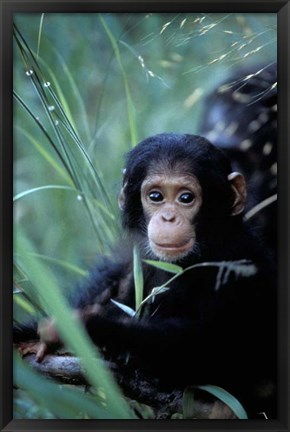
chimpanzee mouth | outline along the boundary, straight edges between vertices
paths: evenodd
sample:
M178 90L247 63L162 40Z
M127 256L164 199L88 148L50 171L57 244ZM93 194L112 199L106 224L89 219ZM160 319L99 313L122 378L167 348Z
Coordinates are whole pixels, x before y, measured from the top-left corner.
M154 255L160 260L167 262L171 262L173 263L185 257L189 254L194 250L195 244L195 240L192 238L186 241L178 243L156 243L151 240L150 243L150 248Z
M157 249L165 250L173 252L180 252L187 251L193 247L194 241L191 237L189 240L184 241L180 243L155 243L154 241L154 245L158 248Z

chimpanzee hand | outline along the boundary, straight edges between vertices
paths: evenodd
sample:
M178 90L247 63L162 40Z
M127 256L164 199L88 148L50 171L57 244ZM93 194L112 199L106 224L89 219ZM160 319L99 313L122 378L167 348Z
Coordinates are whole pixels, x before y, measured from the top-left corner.
M38 362L42 361L47 353L52 350L61 345L61 341L56 327L56 323L55 319L45 318L39 323L38 328L38 332L40 339L37 347L36 354L36 358ZM73 311L73 317L85 324L88 319L92 316L100 315L102 308L99 304L95 304L85 308L82 310L77 310Z
M39 323L38 328L38 332L40 339L39 345L36 354L36 361L41 362L47 353L49 351L57 346L61 343L56 327L54 319L46 318Z

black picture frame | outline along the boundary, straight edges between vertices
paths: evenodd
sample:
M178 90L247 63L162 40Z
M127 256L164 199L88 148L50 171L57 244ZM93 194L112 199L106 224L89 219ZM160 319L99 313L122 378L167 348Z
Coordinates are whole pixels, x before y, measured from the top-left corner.
M0 307L1 331L0 420L0 431L84 431L89 430L124 431L128 430L151 431L163 430L174 431L186 430L199 431L229 430L234 431L248 430L252 432L260 430L285 432L290 430L289 419L290 360L289 355L289 276L288 272L289 250L289 176L288 172L290 165L288 149L290 148L289 135L289 92L290 60L289 51L290 3L285 0L257 0L236 2L228 0L220 1L215 0L197 1L192 0L179 2L170 0L164 1L96 1L66 0L54 1L40 0L25 1L1 0L1 91L1 182L0 186L1 202L0 216L1 220L1 296ZM14 13L29 12L58 12L134 12L250 12L254 13L265 12L277 13L278 21L278 179L278 207L279 227L278 232L279 252L278 256L279 274L279 339L278 343L279 367L279 405L278 420L249 420L245 422L236 420L195 420L189 421L127 420L13 420L12 399L12 296L11 290L13 241L12 228L13 213L12 206L13 173L12 164L12 121L13 117L12 98L12 25Z

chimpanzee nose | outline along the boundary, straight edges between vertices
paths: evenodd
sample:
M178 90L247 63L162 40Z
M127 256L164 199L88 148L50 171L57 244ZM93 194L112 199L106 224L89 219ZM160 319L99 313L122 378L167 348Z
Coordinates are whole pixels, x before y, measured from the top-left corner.
M166 211L162 213L162 220L165 222L174 222L176 220L176 216L174 212L170 211Z

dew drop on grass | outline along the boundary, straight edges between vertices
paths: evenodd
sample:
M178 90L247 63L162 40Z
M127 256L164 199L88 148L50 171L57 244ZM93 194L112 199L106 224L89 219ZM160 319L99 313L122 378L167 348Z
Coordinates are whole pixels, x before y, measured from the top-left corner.
M77 199L78 201L82 201L83 199L84 198L80 195L77 195Z
M31 69L30 69L26 71L26 75L29 76L30 76L35 72Z
M46 88L50 86L52 84L48 81L44 83L44 87Z
M55 110L55 106L52 105L48 107L49 111L51 112Z
M55 125L58 126L59 125L59 121L57 120L55 120Z

